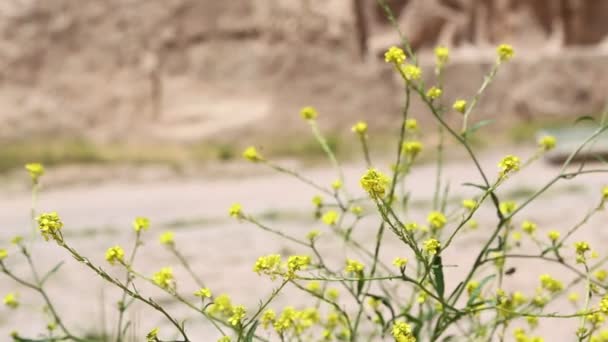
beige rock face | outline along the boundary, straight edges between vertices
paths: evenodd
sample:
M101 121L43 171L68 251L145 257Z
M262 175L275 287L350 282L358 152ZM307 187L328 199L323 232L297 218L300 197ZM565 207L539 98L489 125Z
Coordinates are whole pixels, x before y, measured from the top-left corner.
M0 126L0 138L4 141L49 135L80 136L103 141L122 139L157 139L189 141L206 137L251 134L289 134L299 126L296 112L300 106L314 104L322 112L325 125L341 127L357 119L373 119L375 125L390 125L400 110L400 87L379 57L385 49L399 40L374 0L269 0L265 1L125 0L82 1L76 0L4 0L0 5ZM425 51L438 43L453 47L454 63L447 71L446 84L457 92L447 97L467 96L478 86L492 58L493 45L506 40L517 47L518 58L499 77L479 107L480 116L513 115L524 117L597 112L605 98L603 80L608 79L608 61L603 43L608 32L608 3L601 1L565 0L389 0L399 26L421 54L423 65L433 62Z

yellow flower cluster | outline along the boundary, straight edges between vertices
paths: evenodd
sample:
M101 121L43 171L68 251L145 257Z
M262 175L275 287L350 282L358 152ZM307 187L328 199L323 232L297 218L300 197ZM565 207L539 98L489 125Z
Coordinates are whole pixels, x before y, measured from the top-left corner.
M174 233L171 231L165 231L167 232L162 233L159 238L159 242L164 245L171 246L172 246L175 244L174 239Z
M497 47L497 51L498 57L500 62L504 62L510 60L514 55L514 50L512 46L507 44L502 44Z
M28 171L31 178L34 184L36 184L39 182L39 178L43 175L45 170L42 164L38 163L29 163L25 165L25 169Z
M416 119L410 118L408 119L406 119L404 125L405 125L405 129L410 132L416 132L418 129L418 123Z
M175 286L175 281L173 273L172 268L168 267L162 267L158 272L154 273L152 280L153 280L155 284L164 289L173 289Z
M477 205L477 201L476 201L472 199L466 199L462 201L462 206L466 209L470 211L471 210L475 209L475 208Z
M405 268L407 264L408 260L407 258L400 257L396 257L393 261L393 265L399 268Z
M351 273L362 274L362 273L364 269L364 265L360 262L356 260L351 259L347 259L346 261L345 272L347 273Z
M498 165L501 171L501 175L506 175L512 172L518 171L520 167L520 160L518 157L511 155L507 155L500 161Z
M316 308L308 308L301 311L296 310L294 307L289 306L284 308L280 315L277 317L276 313L271 309L265 310L260 320L263 328L268 329L271 325L276 332L283 336L290 334L299 339L300 335L308 329L320 321L320 316Z
M257 273L258 275L262 274L269 275L273 280L278 275L282 274L280 267L282 260L280 255L276 254L270 254L270 255L259 257L255 264L254 263L253 271Z
M243 158L244 158L252 162L258 162L263 160L263 157L259 153L255 147L251 146L245 149L242 154Z
M205 288L201 288L198 290L194 292L194 296L202 298L210 298L212 297L212 293L210 289L206 287Z
M504 201L506 202L501 202L499 205L500 212L504 215L508 215L512 213L517 209L517 205L515 202L511 201Z
M558 292L564 289L563 283L555 279L548 274L543 274L539 277L541 284L541 288L542 288L552 293Z
M420 79L422 75L422 72L420 68L416 66L411 64L408 64L401 67L401 72L402 70L403 75L407 81L415 81Z
M395 46L392 46L386 51L384 55L385 59L385 62L390 63L392 63L396 65L400 65L403 64L406 59L406 55L402 49Z
M306 269L310 265L311 261L310 256L297 255L293 255L288 258L287 263L287 269L286 278L292 279L296 277L296 272Z
M228 322L233 326L240 326L242 323L243 318L245 318L246 312L246 308L242 305L238 305L233 307L232 314L228 319Z
M6 249L0 249L0 262L1 262L8 257L8 253Z
M588 243L584 241L579 241L574 244L576 255L576 259L577 263L585 263L586 259L586 252L590 251L591 249L589 243Z
M407 156L412 160L416 158L418 154L422 151L423 147L423 144L419 141L408 141L403 143L403 148L402 146L403 153Z
M314 107L310 106L306 106L301 109L300 112L301 117L306 120L314 120L318 117L318 113L316 109Z
M608 315L608 295L604 295L602 299L600 300L599 307L600 311L605 314Z
M436 254L439 250L441 246L441 243L437 240L433 238L432 238L423 242L423 248L428 254L432 255Z
M434 86L430 88L429 88L426 94L426 97L431 100L434 100L438 98L442 95L442 91L441 89Z
M449 62L449 50L447 47L439 46L435 48L434 52L436 59L436 63L438 67L442 67Z
M537 336L528 336L524 329L520 328L516 328L513 332L514 338L515 338L515 342L544 342L544 338Z
M322 216L321 220L327 225L332 226L336 224L339 218L339 214L335 211L333 210L329 210L331 211L328 211Z
M361 177L360 182L362 188L374 199L381 198L385 195L386 189L390 181L388 177L379 171L374 168L370 169Z
M242 207L241 204L237 203L234 203L229 209L229 215L232 217L237 218L241 218L243 215Z
M4 296L3 301L4 305L12 309L16 309L19 305L18 296L16 293L9 293Z
M433 230L437 230L443 228L447 222L447 220L444 214L440 212L436 211L433 211L429 213L427 217L427 221Z
M150 330L146 336L146 342L154 342L158 341L158 336L159 328L152 328L154 329Z
M534 223L530 221L527 220L522 223L521 227L524 232L530 235L533 235L537 228L537 225Z
M398 321L393 324L392 334L396 342L416 342L416 339L413 333L411 326L405 322L401 321Z
M144 231L148 230L150 226L150 222L148 218L142 217L136 217L132 224L133 228L136 232Z
M467 101L465 100L459 99L454 102L452 108L458 112L464 114L467 108Z
M550 135L546 135L546 136L541 137L538 142L539 147L543 150L546 151L552 150L556 147L556 143L557 141L555 137Z
M105 258L111 265L115 265L116 262L120 263L124 263L124 257L125 253L122 247L118 246L111 247L107 250L105 254Z
M353 133L356 133L363 136L364 135L365 135L368 129L368 127L367 123L363 121L360 121L353 125L351 129Z
M48 213L43 213L37 218L38 228L46 241L53 239L60 243L63 239L61 233L61 231L63 224L57 212L52 212Z

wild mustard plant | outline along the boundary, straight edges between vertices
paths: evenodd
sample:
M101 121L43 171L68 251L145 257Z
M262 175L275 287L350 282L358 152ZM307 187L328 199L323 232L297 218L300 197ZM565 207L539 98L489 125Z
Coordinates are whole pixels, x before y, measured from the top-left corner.
M170 266L160 267L149 276L137 271L135 261L138 250L146 240L151 224L146 217L137 217L132 223L133 245L130 250L117 245L107 249L105 259L113 268L125 271L123 281L110 275L71 245L64 233L68 229L57 212L35 213L36 196L45 172L43 165L34 163L26 165L32 184L32 226L46 241L53 242L95 275L120 290L118 317L111 339L119 342L127 339L130 324L124 314L136 300L169 321L175 332L152 329L144 336L147 342L168 341L164 336L179 335L177 341L201 341L201 337L191 337L188 333L192 321L184 322L174 316L148 294L140 293L139 283L151 284L215 328L217 341L358 341L393 340L398 342L463 340L467 341L514 340L520 342L540 342L544 339L534 332L541 320L559 319L576 320L578 326L567 339L582 341L608 341L608 330L603 328L608 314L608 271L602 268L608 257L601 257L589 242L570 239L593 216L603 211L608 198L608 186L598 190L595 204L573 227L544 227L524 210L557 182L608 170L583 165L573 172L569 167L582 150L608 128L608 114L604 114L595 131L568 157L554 177L530 196L516 203L502 196L501 187L558 144L554 136L539 138L537 152L527 158L507 154L491 170L482 167L469 139L480 128L473 115L477 103L502 66L516 56L511 45L503 44L496 49L496 60L473 97L459 99L450 106L442 102L444 90L442 75L450 60L450 50L444 47L435 48L434 85L426 85L422 70L406 39L402 37L402 46L391 46L384 55L385 63L400 77L404 91L404 104L400 122L396 123L395 159L388 167L372 162L367 144L375 135L364 121L356 122L351 129L362 148L366 166L359 179L361 197L351 195L340 164L317 123L320 112L313 107L302 108L299 115L310 127L313 135L335 169L335 180L329 184L320 184L261 155L255 147L247 147L242 155L245 160L267 167L302 182L319 193L312 200L313 215L323 226L294 237L266 224L237 203L228 208L228 216L258 228L307 252L283 255L272 250L252 262L252 271L275 282L276 288L254 308L235 303L228 294L215 295L185 257L173 232L163 232L159 238L160 244L193 279L197 287L187 288ZM41 277L23 237L15 237L12 242L18 252L0 247L0 271L15 284L31 291L18 296L16 290L4 296L3 302L8 308L19 310L19 298L34 293L41 297L49 314L49 321L40 341L84 341L65 324L45 289L45 282L58 268ZM426 105L428 115L434 118L439 139L436 145L436 170L433 197L425 222L417 222L410 213L406 180L422 154L427 153L421 141L426 133L410 115L410 104L415 96ZM479 180L471 185L478 192L454 206L443 171L444 148L448 138L465 149ZM481 244L473 249L475 256L469 268L462 269L456 279L444 273L444 256L455 247L453 243L456 237L477 226L486 233ZM510 264L515 259L532 259L561 266L564 271L557 274L539 272L536 287L511 290L504 287L504 279L515 271ZM350 252L339 268L329 262L317 245L321 239L332 239L333 247ZM289 286L309 299L309 305L276 307L275 300ZM358 241L352 231L362 229L362 217L376 217L378 222L373 241ZM385 234L390 234L403 245L401 255L395 256L391 265L383 261ZM7 259L24 257L30 266L31 278L25 278L10 271ZM476 218L482 205L494 207L495 223L478 224ZM556 312L546 309L564 295L575 309ZM533 244L536 252L524 253L518 249L523 242ZM446 119L455 112L462 114L454 117L463 124L458 129ZM39 341L14 333L10 334L14 341ZM394 18L384 0L379 2L392 22ZM585 284L582 296L572 290L577 283Z

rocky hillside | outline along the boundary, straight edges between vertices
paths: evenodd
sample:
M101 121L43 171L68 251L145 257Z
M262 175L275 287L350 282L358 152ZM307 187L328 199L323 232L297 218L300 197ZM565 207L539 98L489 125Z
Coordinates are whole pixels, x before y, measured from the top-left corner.
M205 0L2 0L0 8L0 139L6 141L53 136L84 137L99 141L130 140L192 141L207 137L273 134L286 136L298 128L296 113L299 107L311 103L322 111L324 123L333 127L348 125L358 118L367 118L377 127L391 125L400 108L399 85L380 57L384 49L399 40L375 0L304 0L227 1ZM505 41L515 45L518 58L502 72L479 106L479 115L525 119L536 116L559 116L597 112L602 108L608 87L608 54L604 44L608 31L608 1L560 0L394 0L388 2L396 14L396 21L422 56L422 63L430 65L429 48L437 44L453 47L454 61L447 71L448 98L469 95L476 89L493 58L493 44Z

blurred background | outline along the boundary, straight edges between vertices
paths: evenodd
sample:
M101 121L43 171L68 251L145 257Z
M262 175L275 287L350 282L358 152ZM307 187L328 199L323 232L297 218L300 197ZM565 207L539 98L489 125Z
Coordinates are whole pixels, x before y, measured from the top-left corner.
M186 160L229 159L239 154L243 146L254 142L268 153L286 155L311 153L317 149L296 112L304 105L315 105L321 114L320 122L335 144L356 119L369 120L372 131L395 127L402 103L400 82L381 59L386 48L399 42L397 34L374 0L241 1L149 0L3 0L0 9L0 170L10 169L32 159L48 163L83 162L158 162L180 164ZM517 58L503 69L478 106L475 116L498 120L489 127L493 141L497 131L509 140L530 137L532 121L567 122L578 115L599 113L604 104L608 79L608 3L604 1L574 0L390 0L398 24L422 59L427 83L432 83L432 48L439 44L452 48L452 60L445 74L446 102L474 94L494 59L494 45L505 42L515 46ZM431 117L416 103L413 110L420 121Z
M296 247L227 217L227 207L241 201L245 210L276 229L302 237L312 228L326 229L312 214L310 198L318 193L290 178L244 164L240 157L243 147L254 145L263 153L327 186L338 177L297 112L309 104L319 109L319 126L345 166L346 187L358 191L358 179L365 169L359 146L349 129L357 120L367 120L375 164L387 171L401 119L402 85L392 69L384 63L383 52L400 38L374 0L1 0L0 5L0 186L0 248L14 235L30 235L31 182L22 165L41 161L47 168L37 209L41 211L57 210L65 221L66 238L95 262L106 265L102 255L110 245L132 245L131 221L137 216L150 217L153 226L136 268L147 275L161 267L178 263L154 241L163 229L174 230L178 247L215 293L229 292L237 302L253 307L276 285L251 273L251 264L262 254L299 252ZM535 153L538 130L570 129L578 116L600 114L608 97L608 0L389 0L397 24L417 52L426 84L434 83L434 46L448 46L452 52L445 74L445 105L457 98L471 98L496 59L495 46L503 42L515 46L516 58L503 66L473 113L472 121L494 120L471 138L483 166L491 171L507 152L527 157ZM47 285L66 323L103 341L111 332L119 293L85 270L54 245L38 239L32 247L43 271L64 259L65 265ZM606 181L600 175L560 184L526 213L545 231L567 229L581 218L572 211L572 203L588 203ZM431 114L418 102L412 103L411 115L419 121L426 148L406 187L412 194L413 217L423 221L432 200L436 165L428 163L438 138ZM41 299L21 288L22 307L14 312L0 307L0 337L15 329L31 337L44 330L49 317L41 312ZM477 180L478 176L461 149L449 147L444 182L452 185L454 204L476 192L459 184ZM526 170L530 176L516 177L501 192L505 199L521 201L557 172L555 167L540 161ZM481 243L496 220L491 207L480 210L479 236L468 235L455 243L454 265L471 263L470 246ZM138 305L129 314L136 340L157 325L168 339L172 330L161 317ZM538 274L528 270L508 279L506 287L534 290ZM540 325L548 340L560 340L576 327L551 321ZM327 260L340 268L347 253L328 238L319 248L333 255ZM197 341L213 340L214 329L204 323L188 326ZM602 222L592 219L585 239L608 241ZM158 292L149 292L182 318L201 322ZM399 242L387 235L385 261L389 262L403 250ZM182 268L174 267L182 290L196 288ZM373 217L358 237L373 242L377 223ZM20 274L28 276L27 263L17 257L5 261ZM560 265L540 265L539 269L562 276ZM0 280L0 294L15 290L13 282ZM280 305L300 303L290 295L277 298ZM462 269L451 267L445 277L458 277ZM461 116L449 114L448 121L460 126ZM558 146L567 144L567 135L558 135Z

